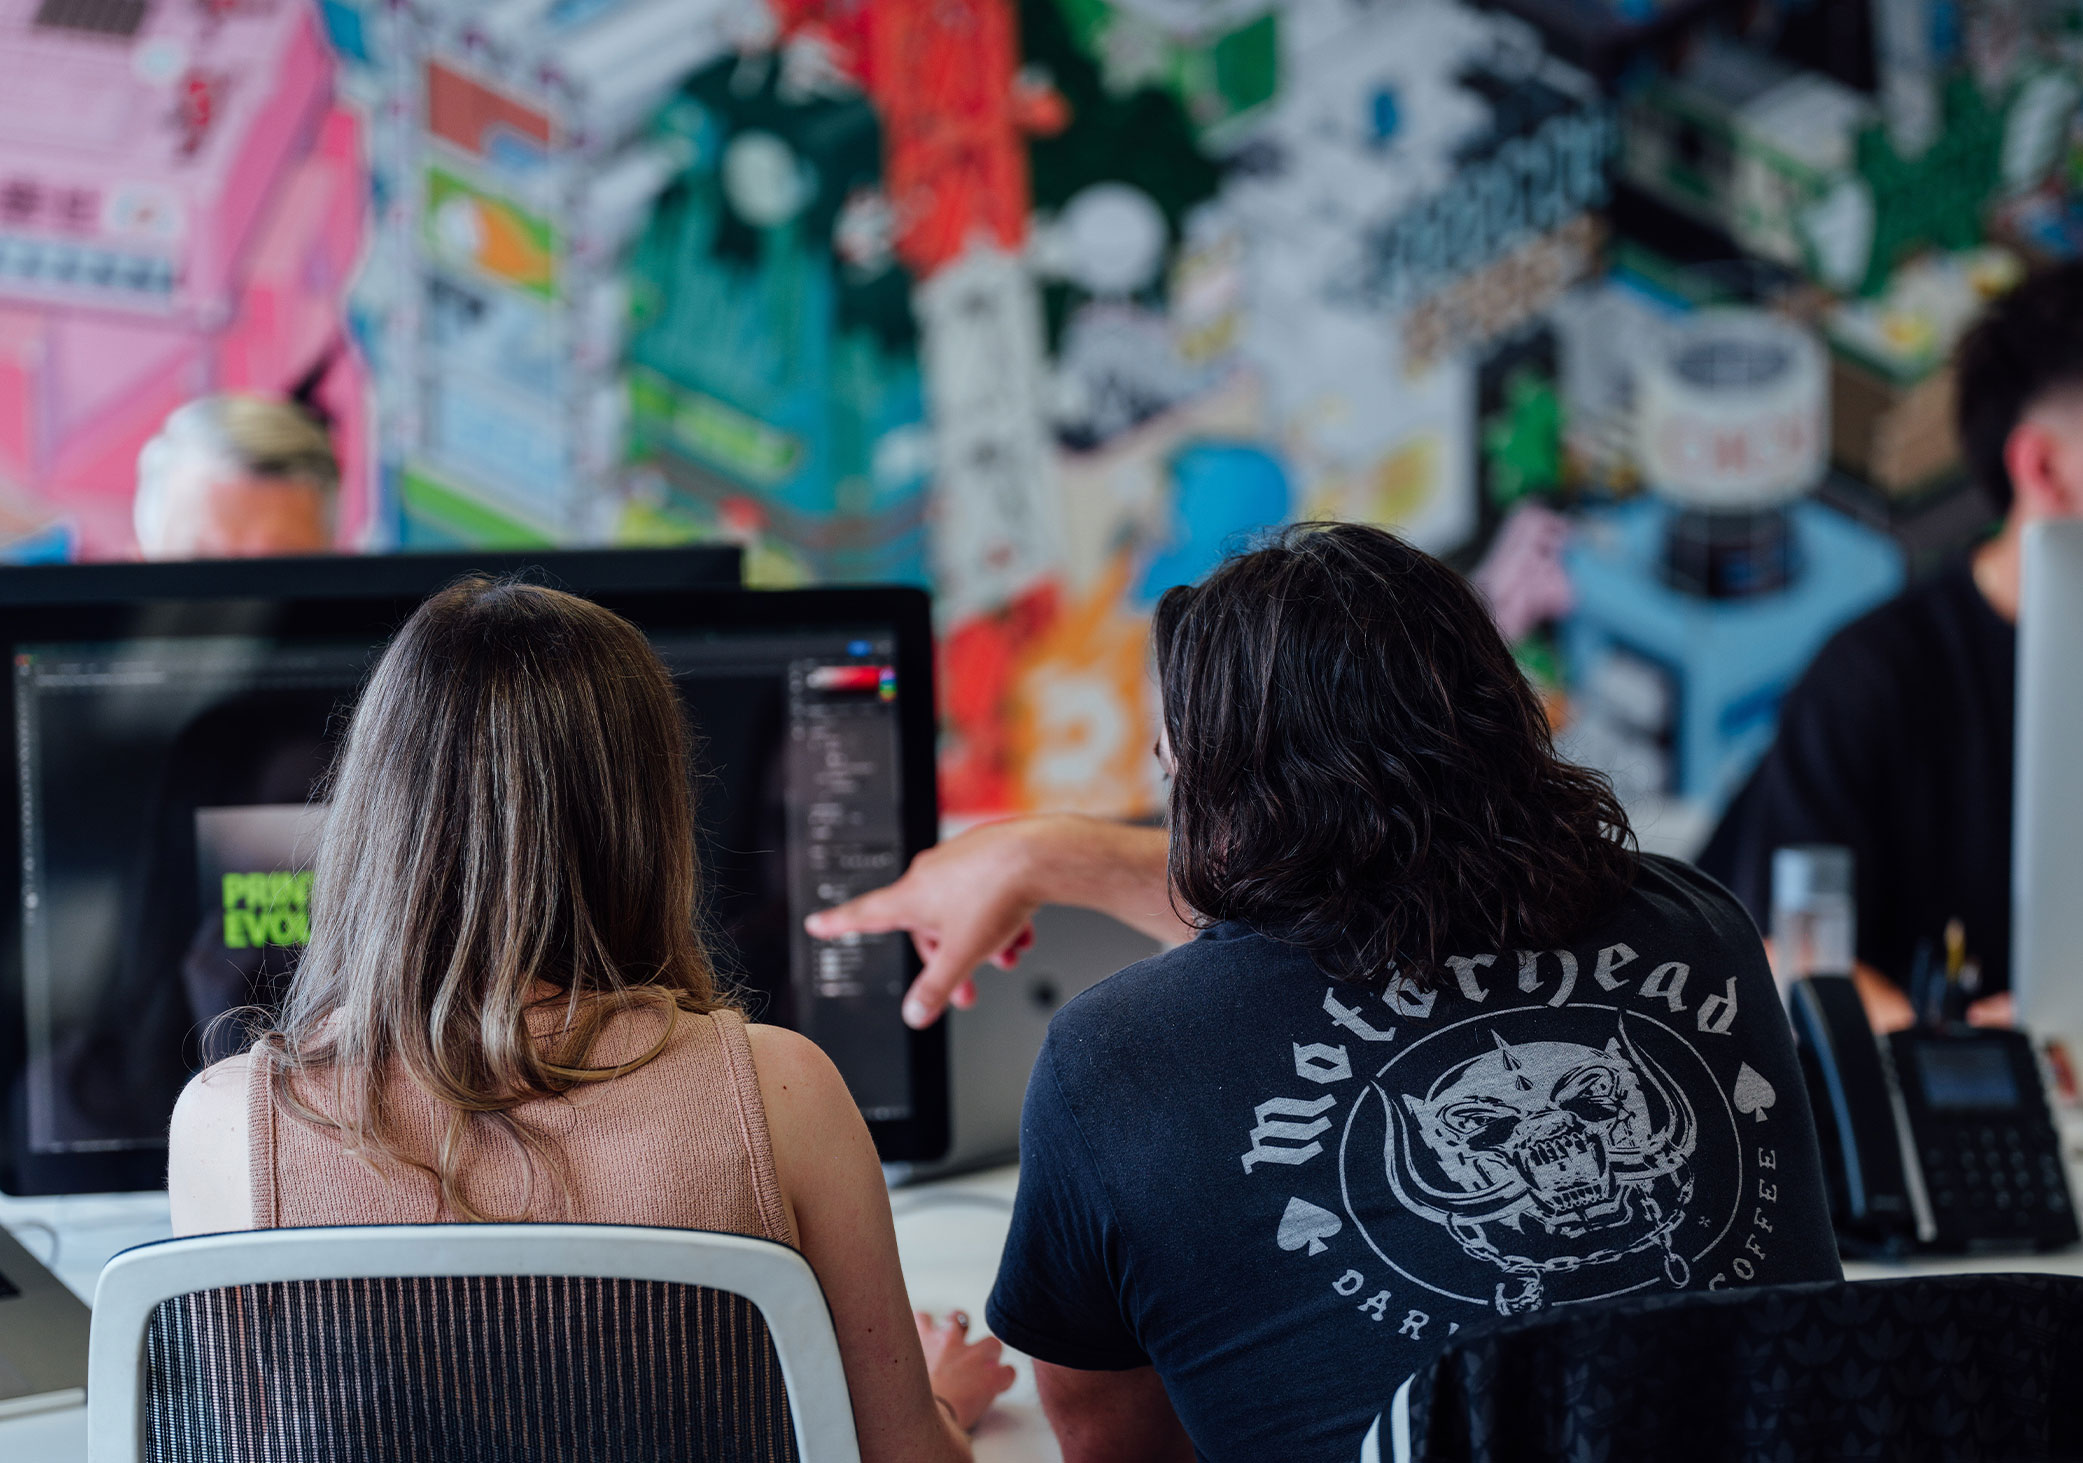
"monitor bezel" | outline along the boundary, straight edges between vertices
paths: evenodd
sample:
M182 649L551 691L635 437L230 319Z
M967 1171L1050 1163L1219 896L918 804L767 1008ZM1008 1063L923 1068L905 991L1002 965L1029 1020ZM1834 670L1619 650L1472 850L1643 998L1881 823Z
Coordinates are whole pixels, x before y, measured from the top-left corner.
M935 843L938 833L935 697L930 597L917 587L887 586L781 590L616 588L563 583L652 631L684 629L767 630L888 627L896 637L904 861ZM134 637L147 619L151 636L251 634L369 637L373 653L418 605L421 593L255 597L235 590L215 595L9 604L0 595L0 646L43 642L102 642ZM24 1105L17 1097L26 1062L22 913L19 896L0 899L0 1169L0 1192L19 1197L152 1190L164 1186L166 1150L155 1147L103 1153L39 1154L29 1151ZM922 1031L907 1031L914 1110L909 1118L868 1122L883 1162L926 1161L945 1153L949 1135L947 1042L944 1022ZM11 769L0 797L0 864L19 888L21 789ZM12 674L0 677L0 726L14 727L15 694ZM916 976L920 961L907 944L907 974Z
M733 544L705 544L631 549L453 550L145 562L0 566L0 606L67 605L225 597L284 598L422 596L469 574L518 575L580 593L671 591L742 586L743 549Z

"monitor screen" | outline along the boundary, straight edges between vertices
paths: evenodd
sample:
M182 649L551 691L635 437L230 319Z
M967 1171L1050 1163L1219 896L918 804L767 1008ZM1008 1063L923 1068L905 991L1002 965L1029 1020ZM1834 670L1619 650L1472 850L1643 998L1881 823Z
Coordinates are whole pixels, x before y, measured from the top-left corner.
M2008 1046L1998 1041L1967 1040L1921 1041L1914 1048L1925 1103L1935 1111L1983 1110L2006 1110L2018 1107L2022 1097Z
M309 935L310 869L324 818L324 778L359 684L407 605L348 600L300 605L230 602L182 605L180 616L29 610L0 615L9 637L19 899L15 1013L0 1008L0 1029L19 1024L11 1107L16 1192L147 1186L163 1174L166 1121L183 1082L202 1065L242 1044L237 1012L278 1003ZM930 672L923 597L908 591L660 594L612 604L643 626L681 692L696 739L695 789L710 930L721 968L752 1016L806 1033L837 1063L887 1158L937 1152L945 1137L942 1047L904 1028L898 1010L916 961L901 935L815 942L802 929L804 915L895 877L932 832Z

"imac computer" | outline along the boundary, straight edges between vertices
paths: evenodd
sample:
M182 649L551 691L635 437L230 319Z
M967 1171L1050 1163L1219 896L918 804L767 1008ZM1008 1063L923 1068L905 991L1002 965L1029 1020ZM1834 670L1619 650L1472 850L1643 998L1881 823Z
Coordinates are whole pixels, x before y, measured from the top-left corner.
M365 672L422 595L254 587L247 566L226 562L215 593L0 604L0 711L13 756L0 837L0 993L0 1191L41 1194L157 1188L164 1183L167 1117L187 1076L224 1051L220 1012L279 1001L308 933L309 871L322 817L320 785ZM791 1026L818 1041L841 1069L887 1161L931 1160L947 1146L946 1036L906 1029L898 1011L917 963L903 935L814 942L801 927L807 913L894 878L937 830L929 604L924 592L899 588L769 591L595 587L566 582L642 627L675 678L698 740L694 779L710 928L725 972L754 1018Z
M2070 1051L2083 1053L2083 881L2083 661L2083 520L2032 524L2025 536L2019 630L2016 762L2014 775L2013 964L2011 978L2021 1024L2038 1038L2061 1041Z

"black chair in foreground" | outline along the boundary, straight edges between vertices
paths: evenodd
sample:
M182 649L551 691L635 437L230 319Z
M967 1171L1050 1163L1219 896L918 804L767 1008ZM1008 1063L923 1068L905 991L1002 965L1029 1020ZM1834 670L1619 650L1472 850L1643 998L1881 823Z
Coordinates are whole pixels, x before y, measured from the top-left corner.
M1366 1440L1362 1463L1520 1463L1525 1460L1711 1463L1834 1463L1845 1458L1974 1463L2083 1459L2083 1278L2032 1274L1970 1274L1656 1295L1558 1308L1465 1334L1405 1383Z

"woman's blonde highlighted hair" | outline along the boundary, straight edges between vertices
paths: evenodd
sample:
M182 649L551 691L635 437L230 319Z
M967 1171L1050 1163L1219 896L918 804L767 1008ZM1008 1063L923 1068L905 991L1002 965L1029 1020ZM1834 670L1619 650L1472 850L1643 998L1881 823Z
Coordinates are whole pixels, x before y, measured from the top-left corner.
M278 1023L259 1037L252 1059L270 1063L273 1100L294 1119L337 1130L351 1151L429 1173L449 1210L467 1219L495 1218L470 1203L459 1164L465 1134L486 1128L523 1151L531 1177L521 1212L527 1214L542 1175L562 1186L560 1155L514 1109L633 1069L665 1050L677 1016L726 1006L696 923L699 899L687 729L666 669L635 627L598 605L545 587L475 578L436 593L401 628L367 681L335 765L312 893L311 938ZM661 1035L646 1055L615 1068L591 1065L592 1046L614 1014L639 1006L662 1011ZM436 1104L435 1152L411 1155L388 1092L407 1079ZM531 1034L528 1014L547 999L563 1009L558 1036L546 1042ZM324 1112L305 1098L330 1091Z

